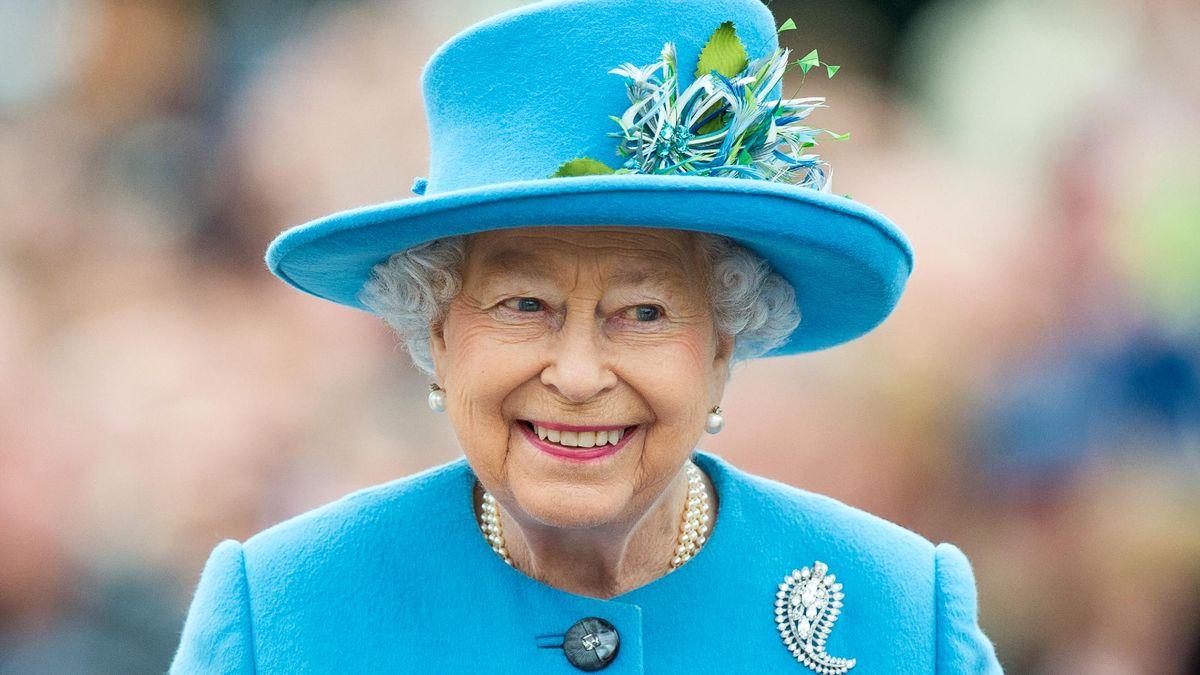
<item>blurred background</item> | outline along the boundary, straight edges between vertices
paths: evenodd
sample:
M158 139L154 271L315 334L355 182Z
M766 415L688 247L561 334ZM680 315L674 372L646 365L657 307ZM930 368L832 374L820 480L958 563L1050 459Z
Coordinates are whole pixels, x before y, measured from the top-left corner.
M380 320L299 294L270 276L261 261L265 246L281 229L344 208L407 197L413 177L424 175L427 144L417 76L428 54L458 30L519 0L0 0L0 673L156 673L167 668L201 567L211 549L365 486L397 478L460 455L446 422L424 406L426 383ZM704 444L745 469L839 498L967 551L978 577L982 623L1010 675L1200 673L1200 60L1195 47L1200 5L1192 0L774 0L777 19L796 18L786 44L843 67L836 79L809 78L804 94L829 96L817 125L853 133L853 140L822 147L835 169L835 190L877 207L909 232L918 260L906 297L882 328L842 348L741 366L724 401L729 429Z

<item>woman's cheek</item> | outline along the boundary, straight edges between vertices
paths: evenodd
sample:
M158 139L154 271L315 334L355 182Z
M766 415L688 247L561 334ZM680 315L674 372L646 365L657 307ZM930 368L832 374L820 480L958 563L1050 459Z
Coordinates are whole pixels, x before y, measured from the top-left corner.
M458 351L464 358L488 364L486 371L490 371L492 367L527 360L541 351L546 341L548 330L545 322L534 319L517 322L503 322L485 313L481 312L462 319L454 337Z
M663 337L647 343L644 348L629 350L639 362L636 371L643 373L655 373L665 386L678 384L680 388L693 387L695 383L702 380L711 372L716 351L710 339L699 332L690 330L668 337Z

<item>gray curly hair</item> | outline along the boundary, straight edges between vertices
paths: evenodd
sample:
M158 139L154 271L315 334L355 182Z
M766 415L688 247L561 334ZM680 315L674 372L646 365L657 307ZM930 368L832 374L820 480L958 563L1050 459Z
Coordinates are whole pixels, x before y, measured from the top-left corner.
M734 338L733 362L755 358L784 343L801 321L793 287L760 256L725 237L704 233L696 233L707 265L709 295L718 332ZM435 240L400 252L376 266L358 297L362 304L386 321L403 341L415 364L429 375L433 373L429 328L444 320L449 304L461 289L461 269L466 257L467 235Z

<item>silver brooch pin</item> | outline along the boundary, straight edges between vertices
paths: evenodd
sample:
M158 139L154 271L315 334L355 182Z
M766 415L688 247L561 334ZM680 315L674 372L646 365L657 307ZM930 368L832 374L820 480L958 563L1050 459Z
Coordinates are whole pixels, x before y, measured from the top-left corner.
M791 572L779 586L775 608L777 626L785 645L801 664L821 675L844 675L855 666L857 660L830 656L825 651L825 643L841 611L843 594L834 574L827 574L828 568L823 562L816 561L811 570L807 567Z

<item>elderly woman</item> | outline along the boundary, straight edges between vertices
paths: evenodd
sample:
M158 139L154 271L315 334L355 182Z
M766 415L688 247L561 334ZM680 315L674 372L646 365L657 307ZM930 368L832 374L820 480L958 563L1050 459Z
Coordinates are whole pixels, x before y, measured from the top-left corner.
M906 238L879 213L828 192L825 166L808 151L822 131L801 124L822 101L781 96L784 70L822 66L813 54L797 62L778 46L776 21L758 0L555 0L502 15L454 38L432 59L423 76L433 148L431 178L413 186L421 197L334 215L283 233L268 252L268 265L283 280L315 296L374 312L395 326L417 365L432 375L431 409L447 413L466 458L359 493L213 551L200 581L172 670L178 673L570 673L979 673L1000 671L990 644L977 627L973 573L960 551L820 496L744 473L717 456L693 450L702 432L720 432L722 391L736 361L822 349L867 333L892 311L911 268Z

